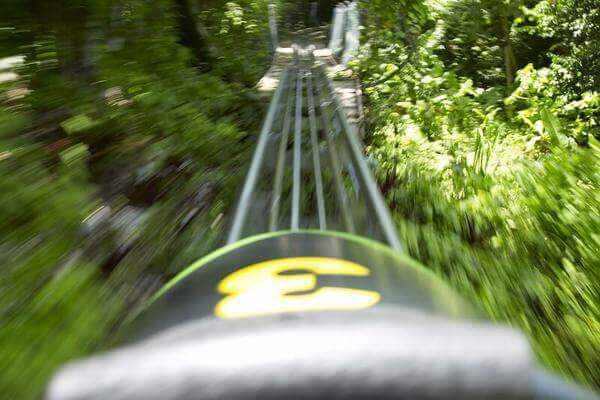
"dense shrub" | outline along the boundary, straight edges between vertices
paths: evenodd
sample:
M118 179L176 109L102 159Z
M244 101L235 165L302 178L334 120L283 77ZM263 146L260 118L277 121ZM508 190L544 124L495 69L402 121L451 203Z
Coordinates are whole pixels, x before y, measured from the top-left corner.
M269 63L269 51L266 0L231 2L203 2L175 0L109 2L104 0L8 1L0 15L0 30L10 38L2 43L0 69L0 240L2 273L0 277L0 362L6 366L0 379L2 397L20 399L37 398L56 367L68 360L105 347L129 311L168 278L218 243L221 217L235 197L241 175L233 172L248 159L249 134L256 130L263 111L253 87Z
M600 236L600 152L597 121L600 104L600 95L572 81L569 92L564 90L563 59L557 59L545 68L529 64L515 73L515 82L507 87L500 66L495 76L491 71L503 62L502 54L488 53L502 32L492 30L486 18L493 13L508 13L499 1L490 10L484 1L449 1L445 7L428 9L438 24L430 28L416 20L416 52L400 40L380 35L378 25L368 25L361 56L355 65L363 80L368 110L369 153L375 162L377 175L410 253L446 278L462 293L481 306L493 318L516 325L528 334L539 357L546 365L600 387L600 359L596 350L600 347L600 273ZM482 43L471 47L460 44L453 55L454 38L466 36L448 34L449 23L436 17L465 8L474 10L471 18L457 13L454 18L472 26L471 36ZM549 38L556 44L567 38L561 34ZM365 4L371 12L388 13L385 9L377 10ZM576 49L570 57L579 57ZM369 14L370 23L377 19Z

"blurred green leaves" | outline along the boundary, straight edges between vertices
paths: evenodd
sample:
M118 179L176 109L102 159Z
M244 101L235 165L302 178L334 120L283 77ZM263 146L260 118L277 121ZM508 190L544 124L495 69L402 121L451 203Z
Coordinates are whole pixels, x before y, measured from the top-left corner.
M392 10L365 5L369 11L366 38L358 61L354 65L362 77L368 110L368 151L377 161L376 173L410 254L446 277L453 285L495 318L518 326L528 334L539 358L548 366L600 387L600 334L600 248L597 237L600 230L600 154L598 150L598 92L570 86L567 91L560 70L565 63L545 54L550 39L557 49L569 46L568 35L555 35L546 28L543 36L537 33L542 13L558 12L547 4L532 11L536 2L489 2L477 0L453 0L430 8L430 19L437 20L435 27L412 18L417 51L411 59L412 50L403 37L387 34L377 21L393 18ZM509 32L521 69L516 71L514 83L507 85L505 80L502 25L495 25L503 15L516 17ZM554 17L576 24L579 17L562 11ZM571 11L586 7L570 3Z
M94 126L95 123L87 116L83 114L81 114L68 119L61 123L61 126L65 132L69 135L71 135L82 132Z
M182 45L173 0L112 2L104 0L58 0L52 3L10 1L0 16L0 27L9 39L0 38L0 74L11 74L0 82L0 336L0 363L6 366L0 379L2 397L20 399L38 398L56 367L72 359L107 347L129 311L176 272L218 245L222 224L216 223L234 200L242 176L234 172L249 158L250 133L256 131L263 113L253 87L269 64L267 0L187 2L197 28L212 50L210 73L194 68L192 49Z

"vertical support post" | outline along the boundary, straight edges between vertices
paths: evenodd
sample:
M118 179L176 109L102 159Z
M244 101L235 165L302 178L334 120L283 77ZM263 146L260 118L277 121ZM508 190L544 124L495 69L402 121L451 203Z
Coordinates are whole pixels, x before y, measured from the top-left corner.
M360 33L360 23L359 12L355 1L348 6L346 14L346 21L347 21L345 33L345 46L341 62L344 66L355 57L360 45L359 39Z
M318 16L318 2L314 1L310 3L310 14L309 12L310 24L314 27L315 27L319 25Z
M339 5L335 7L334 13L333 20L331 29L329 47L334 55L337 56L343 52L344 31L346 18L346 13L347 7L343 5Z
M269 23L271 39L272 49L275 53L279 45L278 31L277 16L277 9L275 4L272 3L268 5L269 19Z
M298 68L300 60L299 51L299 49L298 45L294 43L292 46L293 52L293 65L297 68Z

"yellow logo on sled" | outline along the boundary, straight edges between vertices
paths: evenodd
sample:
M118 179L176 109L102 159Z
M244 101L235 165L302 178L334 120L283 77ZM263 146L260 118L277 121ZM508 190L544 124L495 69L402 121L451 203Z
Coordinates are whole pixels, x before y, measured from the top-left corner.
M231 274L222 280L218 287L219 292L226 295L215 307L215 315L225 319L249 317L289 312L335 310L357 310L369 308L379 302L381 295L373 291L336 287L322 287L317 289L317 275L341 275L362 277L370 275L370 270L358 264L338 259L328 258L305 258L280 259L263 262L246 267ZM292 274L280 275L287 272Z

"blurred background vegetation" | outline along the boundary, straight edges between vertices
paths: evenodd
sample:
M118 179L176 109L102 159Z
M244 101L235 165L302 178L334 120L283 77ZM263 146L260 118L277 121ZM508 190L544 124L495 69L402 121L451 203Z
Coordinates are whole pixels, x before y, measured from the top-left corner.
M600 126L600 67L600 8L597 0L397 0L366 0L361 3L365 14L362 53L354 65L362 77L368 112L368 150L402 236L411 255L446 278L458 291L485 309L491 317L520 327L530 338L539 357L546 366L600 388Z
M131 309L182 268L217 245L226 208L235 198L253 142L250 137L259 129L264 108L253 87L270 63L266 0L216 1L156 0L57 0L3 0L0 27L2 67L0 73L0 206L1 241L0 308L0 363L6 366L0 377L1 398L37 398L54 368L67 360L105 347Z
M229 207L235 200L265 108L253 87L270 64L266 0L122 0L3 0L0 6L0 338L0 391L9 399L38 398L48 378L60 363L107 347L132 309L188 264L219 245ZM556 370L600 388L600 109L600 9L596 0L365 0L360 3L364 26L361 53L352 66L362 79L367 111L368 153L410 253L494 317L527 332L541 361ZM306 21L307 1L277 0L282 24L300 26ZM327 20L335 1L320 2L320 19Z

